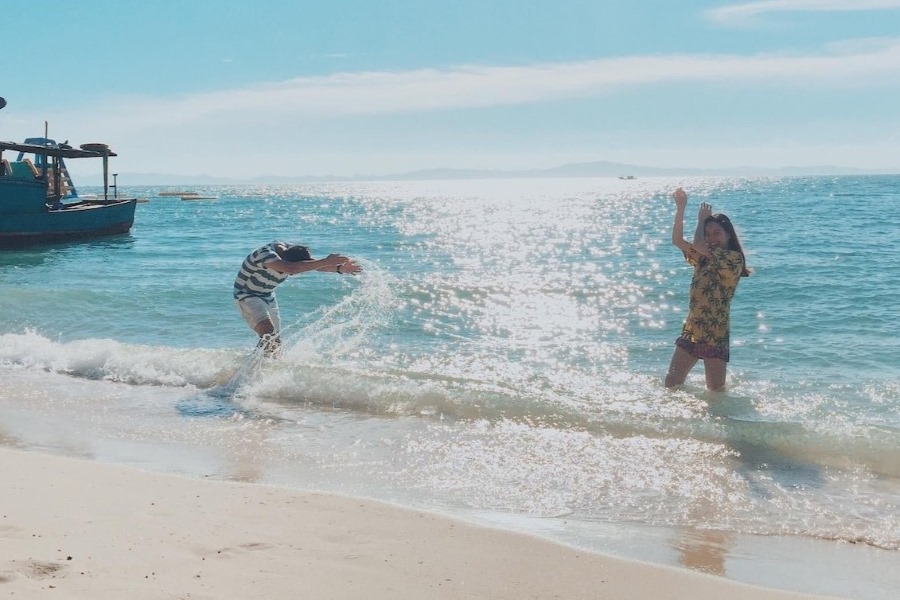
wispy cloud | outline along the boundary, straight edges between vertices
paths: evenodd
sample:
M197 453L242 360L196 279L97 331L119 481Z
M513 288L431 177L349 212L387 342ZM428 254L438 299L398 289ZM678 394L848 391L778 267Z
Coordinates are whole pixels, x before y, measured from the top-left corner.
M778 12L827 12L850 11L864 11L900 8L900 0L761 0L723 6L706 11L705 16L712 21L722 24L728 24L741 23L753 18L767 13Z
M887 39L874 44L847 45L844 50L832 48L817 54L797 55L676 55L623 57L564 63L551 63L526 66L465 66L443 70L424 69L401 72L364 72L300 78L237 89L198 94L177 98L157 99L128 102L121 117L131 120L186 121L221 113L324 118L350 115L379 114L475 108L545 102L609 93L631 86L693 82L716 83L780 83L789 85L816 82L841 86L883 81L886 76L900 76L900 39Z
M814 84L845 87L900 83L900 38L872 40L858 40L828 47L817 53L798 55L761 54L753 55L680 55L636 56L524 66L463 66L447 69L343 73L260 84L235 89L173 97L119 97L73 114L40 115L59 123L74 123L87 131L153 132L184 130L190 128L255 127L271 131L286 123L365 115L384 115L546 103L608 94L636 86L698 84L798 86Z

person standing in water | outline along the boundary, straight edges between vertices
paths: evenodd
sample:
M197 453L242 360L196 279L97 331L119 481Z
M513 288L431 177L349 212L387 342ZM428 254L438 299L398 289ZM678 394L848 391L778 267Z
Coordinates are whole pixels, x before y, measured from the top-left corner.
M280 349L280 316L275 294L275 288L290 276L310 271L333 272L339 274L355 275L363 271L362 267L345 256L333 253L322 259L313 260L307 247L275 241L254 250L245 258L234 283L233 295L238 309L244 319L260 338L258 346L262 348L267 356L276 356Z
M683 225L687 194L679 187L673 195L676 206L671 242L684 253L686 259L694 268L689 294L689 310L680 335L675 342L676 347L665 379L666 388L683 384L689 372L701 358L704 362L707 389L719 391L725 388L727 365L730 357L729 344L730 305L740 278L750 276L743 250L729 218L723 214L713 214L709 203L700 203L697 224L692 243L684 239Z

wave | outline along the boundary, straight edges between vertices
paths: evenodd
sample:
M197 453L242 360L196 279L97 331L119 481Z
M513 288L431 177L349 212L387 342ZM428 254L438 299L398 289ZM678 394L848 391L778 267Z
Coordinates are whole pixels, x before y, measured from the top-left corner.
M365 329L377 324L344 321L340 315L358 310L357 299L332 308L309 326L296 328L281 360L270 360L252 352L129 345L106 339L55 342L34 332L0 335L0 365L48 371L81 378L147 386L191 387L204 390L212 408L189 409L201 414L226 415L234 406L268 404L277 409L309 408L391 418L417 417L436 422L518 423L530 427L619 438L680 439L710 443L734 452L740 468L757 469L764 467L814 478L824 468L846 469L859 464L873 474L900 479L900 429L888 424L855 422L833 412L817 415L778 415L770 404L768 414L753 407L755 400L734 394L721 396L690 388L677 392L663 390L655 378L633 375L622 384L596 390L592 398L578 398L558 390L532 389L478 379L405 369L350 360L356 336L366 337Z
M0 364L54 372L87 379L111 381L136 385L192 386L203 388L221 384L228 380L237 369L241 357L239 353L222 350L182 349L170 347L127 344L108 339L88 339L65 342L55 341L30 330L22 334L0 334Z

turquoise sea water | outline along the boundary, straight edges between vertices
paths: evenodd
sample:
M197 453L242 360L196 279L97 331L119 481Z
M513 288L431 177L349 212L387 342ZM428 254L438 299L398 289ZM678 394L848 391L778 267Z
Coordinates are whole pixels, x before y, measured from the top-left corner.
M897 589L900 560L900 219L900 176L838 178L489 180L216 187L198 190L219 200L190 202L155 195L166 188L120 188L151 201L138 205L135 227L126 237L0 252L0 440L6 444L199 475L363 495L536 532L592 549L678 564L787 588L793 584L746 566L763 564L779 543L815 545L818 557L849 550L876 569L833 569L819 582L813 566L800 589L855 597L888 598ZM732 357L726 394L707 393L700 364L681 391L666 391L661 383L686 311L691 269L669 241L674 207L669 194L679 184L690 192L689 216L703 200L732 217L755 273L740 283L732 308ZM367 270L358 278L315 273L289 279L278 291L287 343L284 358L272 362L252 356L255 338L234 309L230 286L245 254L274 238L306 244L316 257L339 251L359 260ZM665 557L640 542L664 537L680 531Z

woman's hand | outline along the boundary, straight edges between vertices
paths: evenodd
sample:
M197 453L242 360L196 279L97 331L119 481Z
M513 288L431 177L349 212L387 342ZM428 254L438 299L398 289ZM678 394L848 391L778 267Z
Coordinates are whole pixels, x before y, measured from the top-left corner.
M677 209L682 211L685 209L687 202L687 195L681 187L678 187L673 194L673 196Z
M698 212L698 223L705 223L706 219L712 215L712 208L710 204L706 203L701 203Z

